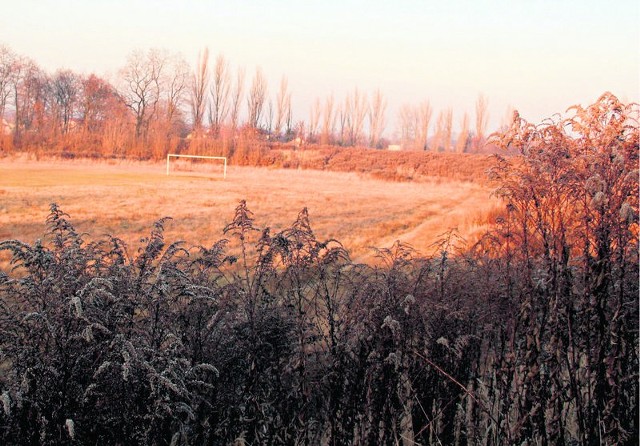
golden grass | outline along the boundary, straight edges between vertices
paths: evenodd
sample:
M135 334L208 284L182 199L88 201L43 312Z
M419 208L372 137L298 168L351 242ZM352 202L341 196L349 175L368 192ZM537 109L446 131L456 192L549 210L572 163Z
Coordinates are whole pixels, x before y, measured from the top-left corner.
M490 189L484 184L456 181L388 182L352 173L303 170L286 170L229 166L227 180L222 180L219 174L183 174L166 177L163 164L123 162L115 163L84 161L36 161L2 159L0 163L0 240L18 239L31 243L42 236L50 202L56 202L69 215L77 230L96 238L104 234L112 234L125 240L133 252L140 238L147 235L154 221L167 215L175 219L167 225L167 240L185 240L190 244L209 245L223 237L222 229L232 219L236 205L243 198L254 213L257 225L277 231L291 224L304 206L308 208L313 229L319 239L334 238L343 243L355 260L370 261L373 254L371 247L387 247L397 240L410 244L420 252L427 254L430 246L443 232L456 227L462 237L472 242L486 227L486 216L494 214L499 202L490 196Z

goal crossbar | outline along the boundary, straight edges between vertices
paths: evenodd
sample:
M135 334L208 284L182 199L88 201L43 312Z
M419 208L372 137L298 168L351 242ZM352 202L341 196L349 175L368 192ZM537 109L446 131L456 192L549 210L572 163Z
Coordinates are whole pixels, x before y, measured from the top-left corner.
M180 157L185 158L211 159L216 160L224 160L223 171L223 179L226 179L227 165L227 157L219 156L204 156L194 155L172 154L167 154L166 175L169 175L170 169L169 165L170 163L170 158L176 158Z

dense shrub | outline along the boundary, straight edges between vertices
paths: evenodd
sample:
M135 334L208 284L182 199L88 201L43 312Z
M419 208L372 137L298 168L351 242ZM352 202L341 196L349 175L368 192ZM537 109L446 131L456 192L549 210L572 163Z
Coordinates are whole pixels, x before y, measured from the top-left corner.
M452 231L435 244L432 255L422 256L400 243L378 252L381 266L355 264L338 242L316 239L305 208L291 226L275 234L256 225L246 203L240 202L222 240L209 247L190 247L180 242L167 244L162 233L167 220L159 220L134 254L115 236L93 241L75 231L67 215L53 204L44 240L31 245L16 241L1 242L0 248L12 254L11 270L0 271L0 440L7 444L413 444L638 444L638 128L631 108L606 95L589 109L577 109L573 119L533 126L516 118L510 131L496 137L496 143L522 154L516 159L497 159L494 175L507 209L492 231L473 247L465 247Z

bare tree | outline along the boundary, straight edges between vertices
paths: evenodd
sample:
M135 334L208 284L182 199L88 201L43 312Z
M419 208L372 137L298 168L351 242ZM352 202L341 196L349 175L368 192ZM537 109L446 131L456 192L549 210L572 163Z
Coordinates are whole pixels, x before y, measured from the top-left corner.
M451 108L447 108L444 113L444 125L443 144L443 148L445 152L451 151L452 144L453 124L453 113Z
M325 101L322 118L322 125L321 144L330 144L332 136L335 130L335 123L336 115L334 111L334 98L332 94L325 99Z
M443 149L446 121L445 112L440 111L437 118L434 136L433 135L431 146L433 151L442 151Z
M53 102L54 118L58 128L62 134L66 134L69 129L69 125L73 116L78 102L80 90L80 81L77 75L69 70L65 70L56 72L51 81L51 89Z
M154 117L149 123L148 132L143 149L157 159L163 157L179 144L177 137L187 131L189 127L183 118L184 104L192 92L193 82L193 73L183 57L178 54L165 53L165 62L160 82L160 100L157 106L157 112ZM139 145L138 149L143 150Z
M485 96L481 94L477 99L475 108L476 112L475 130L476 136L475 134L474 148L477 152L483 145L485 141L485 137L488 121L488 100Z
M0 120L3 119L7 103L11 94L16 72L16 55L7 47L3 45L0 45Z
M306 126L305 122L303 120L296 122L292 129L294 137L295 137L295 144L299 147L304 144L304 139L306 134L307 134L306 130Z
M20 141L25 132L31 130L35 130L32 135L37 136L37 132L44 122L44 114L47 107L47 96L48 80L45 73L31 59L20 57L15 60L13 82L13 92L15 119L14 141Z
M351 118L351 109L347 95L343 104L338 106L338 109L336 110L336 114L338 121L339 132L338 139L338 144L342 146L346 144L346 136Z
M414 125L417 120L415 118L415 108L409 104L403 104L399 110L398 119L399 132L402 146L406 147L412 144L415 138L415 129Z
M180 110L186 95L189 83L190 69L186 61L181 56L177 54L169 58L168 67L164 81L166 85L166 115L169 122L173 122Z
M286 127L285 132L288 138L293 132L293 120L292 122L293 117L292 113L291 102L289 101L288 103L287 110L285 126Z
M322 111L322 107L321 105L320 98L316 97L316 98L310 109L310 117L308 129L308 140L313 142L316 138L320 124L320 120Z
M267 111L265 119L265 128L267 132L268 136L272 134L272 129L274 117L274 107L273 102L270 98L267 105Z
M416 136L415 134L416 142L416 148L420 150L427 150L428 148L429 128L432 116L432 108L430 103L428 100L424 100L418 107L416 114Z
M455 147L456 152L461 153L465 152L467 148L469 124L469 119L468 114L469 113L465 112L461 121L461 125L460 132L457 139L456 144L456 149Z
M378 146L381 136L385 126L385 113L387 104L386 100L380 90L378 89L373 94L369 111L369 124L370 132L369 145L374 148Z
M232 96L232 100L230 113L232 129L234 133L237 129L239 124L239 118L240 106L244 93L244 86L245 72L244 68L240 67L237 71L236 80L233 91Z
M108 121L118 115L118 109L124 107L112 85L103 79L91 73L87 78L82 80L82 91L81 100L79 106L79 115L83 125L84 130L91 133L99 133L103 131L105 126Z
M135 134L137 138L145 137L150 121L156 113L161 94L162 84L162 76L167 57L165 53L152 49L145 53L138 50L129 55L126 65L120 72L122 83L120 90L120 94L126 105L133 111L135 118Z
M280 137L281 130L286 123L287 116L289 113L291 106L291 94L288 90L288 79L283 75L281 79L280 86L277 94L276 103L276 116L274 132L276 137Z
M345 104L346 104L346 108L349 112L348 116L349 144L353 146L357 145L363 133L364 122L368 111L368 103L366 95L361 93L356 87L352 94L353 95L348 95Z
M253 128L257 129L259 125L266 97L267 87L267 82L260 67L257 67L247 101L248 113L248 124Z
M402 145L410 148L414 150L427 150L428 146L429 130L432 114L432 109L428 99L415 106L406 103L399 109L398 121L399 131Z
M205 48L202 54L199 54L196 69L193 75L191 89L191 99L190 103L193 122L193 131L197 134L202 131L204 115L207 103L207 95L209 80L209 69L208 65L209 61L209 55L208 48Z
M231 89L231 78L229 70L229 65L226 59L223 55L217 55L213 78L213 82L211 88L211 102L209 116L210 123L215 135L218 135L221 127L229 113L229 100Z

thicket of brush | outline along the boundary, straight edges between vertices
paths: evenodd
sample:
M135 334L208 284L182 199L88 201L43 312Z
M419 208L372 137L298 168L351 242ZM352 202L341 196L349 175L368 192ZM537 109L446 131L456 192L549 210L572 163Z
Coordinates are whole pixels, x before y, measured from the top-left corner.
M276 234L257 227L244 201L223 233L228 237L209 247L192 247L163 240L164 219L157 223L135 255L116 237L90 241L75 231L66 214L53 204L44 241L31 245L16 241L1 242L0 249L11 252L13 269L0 273L0 440L6 444L389 444L638 444L638 126L630 120L633 109L606 95L588 109L577 109L572 120L533 126L518 120L496 142L521 153L516 163L498 158L494 174L506 203L505 215L478 244L465 248L452 233L443 238L432 255L425 257L400 244L379 251L381 266L354 264L338 242L317 240L304 209L291 227Z

